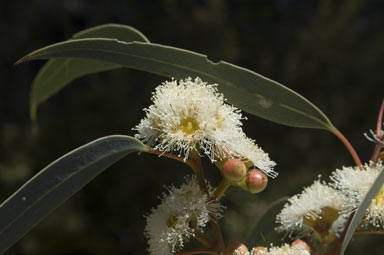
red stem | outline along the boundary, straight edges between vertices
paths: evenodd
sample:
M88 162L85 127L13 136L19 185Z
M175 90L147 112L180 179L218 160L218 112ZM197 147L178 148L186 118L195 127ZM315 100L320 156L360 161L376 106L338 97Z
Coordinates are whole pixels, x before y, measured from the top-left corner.
M379 112L378 117L376 130L378 131L376 133L378 137L382 137L382 128L381 130L383 120L384 108L384 100L383 98L382 102Z
M309 246L311 250L311 254L313 255L317 255L317 252L311 240L310 236L306 236L305 239L306 242Z
M213 233L216 238L216 247L214 247L218 252L218 254L225 254L225 250L226 250L224 241L220 226L218 223L217 215L213 213L210 216L212 220L211 221L211 226ZM204 171L202 167L201 160L200 156L196 156L189 160L193 163L191 166L194 170L196 174L201 190L209 196L210 196L206 183L204 175Z
M195 234L194 238L203 244L208 247L213 247L215 246L215 242L214 242L203 235L203 233L202 233L197 229L195 229Z
M322 248L322 254L324 255L328 255L329 254L329 250L328 247L329 247L327 243L323 243Z
M355 231L355 233L353 234L357 235L372 234L378 234L382 235L384 234L384 230L380 229L376 230L363 230Z
M192 160L183 158L171 153L164 152L157 150L152 149L154 148L148 148L150 149L146 152L153 154L166 157L172 159L173 159L186 164L192 168L194 171L196 167L194 162Z
M376 137L378 140L382 140L383 138L382 126L384 110L384 100L383 98L382 103L379 112L377 120L376 131ZM373 161L373 165L375 165L377 162L380 151L383 146L380 142L376 141L376 145L372 156L371 161Z
M360 169L361 170L363 170L362 164L356 152L352 146L342 133L336 128L334 127L332 127L331 131L342 141L351 154L356 164Z

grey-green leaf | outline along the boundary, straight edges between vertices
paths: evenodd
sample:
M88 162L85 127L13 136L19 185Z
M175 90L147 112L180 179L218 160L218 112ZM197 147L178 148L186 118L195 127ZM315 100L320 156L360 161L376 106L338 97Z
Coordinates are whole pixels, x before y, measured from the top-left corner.
M39 172L4 202L0 206L0 254L2 254L25 234L35 225L56 208L111 165L128 154L134 152L147 151L147 147L138 140L132 137L119 135L114 135L101 138L76 149L58 159Z
M219 89L231 103L247 112L278 123L296 127L317 128L331 130L332 124L320 110L305 98L288 88L276 82L249 70L223 61L216 63L211 62L206 56L193 52L177 48L148 43L133 42L129 43L111 39L79 39L55 44L38 50L20 59L17 63L35 59L46 59L58 57L75 57L97 59L128 67L178 79L198 76L207 82L219 84Z
M384 171L382 171L376 179L372 186L367 193L361 204L355 213L347 230L342 245L340 255L343 255L346 250L348 245L351 240L356 229L359 225L366 212L367 209L371 203L373 198L378 192L383 185L384 183Z
M88 74L120 68L120 65L100 60L75 58L59 58L49 60L41 69L34 80L30 94L30 115L33 121L36 119L36 113L38 105L59 91L73 80ZM137 41L142 42L149 42L147 38L139 31L129 26L114 24L106 24L82 31L74 35L72 39L93 38L113 38L127 42Z
M259 220L256 226L249 237L247 243L248 247L264 246L268 246L272 243L277 244L281 243L283 238L285 234L283 233L279 233L274 229L277 227L276 220L276 216L283 208L286 203L287 203L288 197L282 197L271 204L264 214Z

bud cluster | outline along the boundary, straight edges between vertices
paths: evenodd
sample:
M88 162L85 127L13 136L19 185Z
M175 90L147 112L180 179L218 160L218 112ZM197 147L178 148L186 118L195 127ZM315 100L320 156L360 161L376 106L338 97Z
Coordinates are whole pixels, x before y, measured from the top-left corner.
M258 193L262 191L266 188L268 181L267 175L263 172L255 168L248 169L247 164L241 160L236 158L232 158L225 161L220 170L224 178L232 185L241 187L251 193Z
M280 247L272 247L268 248L263 246L259 246L255 247L249 252L248 248L243 244L239 242L236 242L229 245L226 251L227 255L310 255L310 248L307 243L302 240L298 239L291 243L291 245L285 244Z

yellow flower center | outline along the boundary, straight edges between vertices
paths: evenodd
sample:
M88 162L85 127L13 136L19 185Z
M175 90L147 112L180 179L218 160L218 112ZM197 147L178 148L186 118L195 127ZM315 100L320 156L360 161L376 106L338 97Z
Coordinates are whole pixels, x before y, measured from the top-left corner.
M376 194L375 199L375 205L382 207L384 207L384 191L382 190L381 190Z
M191 134L195 133L198 129L199 131L199 124L195 119L191 118L187 118L183 120L182 120L180 124L179 129L180 130L185 133L190 135Z
M166 223L169 228L175 227L174 226L177 220L177 217L173 215L171 215L168 219Z
M333 223L339 216L339 212L337 209L330 207L323 207L321 213L318 217L314 218L310 216L304 216L303 219L303 223L309 226L313 229L314 229L316 237L323 242L330 243L334 241L335 236L329 233L329 231Z

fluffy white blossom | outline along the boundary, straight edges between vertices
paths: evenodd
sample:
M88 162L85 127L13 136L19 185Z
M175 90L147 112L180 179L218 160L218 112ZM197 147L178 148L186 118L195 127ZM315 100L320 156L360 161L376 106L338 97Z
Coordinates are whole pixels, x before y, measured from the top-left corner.
M371 167L367 164L363 165L363 170L360 170L359 167L343 167L342 169L338 169L333 172L331 178L332 182L331 184L334 188L338 189L350 199L349 201L355 210L358 206L359 207L365 196L378 176L384 168L382 162L378 162L375 167ZM376 227L384 227L384 186L382 186L379 191L373 199L369 207L363 221L363 225L366 226L370 223Z
M289 203L285 204L283 210L277 215L276 222L281 224L275 229L279 231L286 231L290 234L297 231L300 236L318 230L313 228L325 228L324 231L337 236L343 228L345 221L348 208L345 197L339 192L317 180L310 186L304 189L301 193L294 196L289 199Z
M268 155L243 133L241 120L245 119L241 114L239 109L225 103L224 96L217 91L217 86L208 84L197 77L193 80L190 78L178 81L174 80L165 82L161 85L157 87L152 97L153 105L145 109L146 117L133 129L138 131L137 138L142 140L155 149L164 152L175 152L187 159L190 153L194 152L206 154L212 161L219 160L230 157L237 157L251 161L254 165L267 174L271 176L277 175L272 170L275 163L269 159Z
M198 151L200 149L212 159L216 156L224 156L224 153L228 151L227 147L226 138L230 132L238 133L242 124L241 121L243 118L238 109L232 106L225 104L223 95L218 92L216 86L205 83L199 77L194 80L188 78L184 80L165 82L161 85L157 87L152 99L153 103L149 108L145 110L147 114L146 118L136 127L138 133L137 137L146 141L151 145L157 143L155 148L164 151L177 151L187 158L190 151Z
M249 138L244 135L242 135L238 137L232 137L229 147L233 155L235 155L244 161L248 165L254 166L258 168L264 172L270 177L274 178L279 174L271 169L275 166L275 162L270 159L267 153L264 152L255 142L255 141Z
M301 246L299 245L294 246L290 246L287 244L282 245L284 246L278 247L272 247L267 250L266 248L265 251L254 249L251 251L251 255L310 255L310 252Z
M163 194L161 203L157 208L153 209L150 215L146 217L147 223L145 230L149 245L148 250L151 255L169 255L181 249L185 241L195 234L196 229L200 231L205 227L210 218L210 214L214 214L220 217L223 207L217 202L209 199L207 194L203 194L200 190L196 178L187 178L187 182L178 189L172 186L168 189L168 193ZM212 192L212 189L209 185L209 191Z

